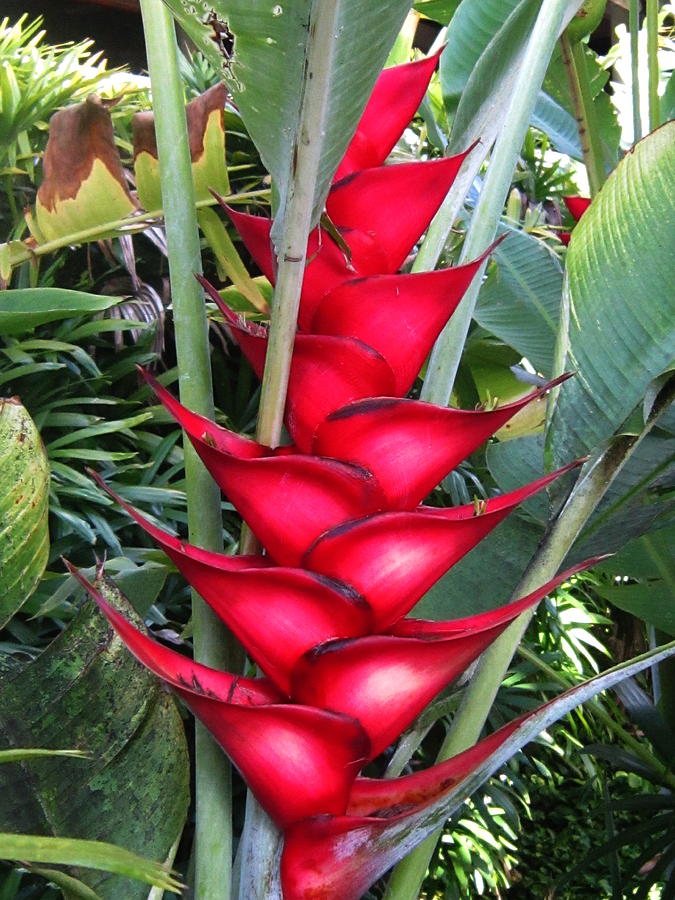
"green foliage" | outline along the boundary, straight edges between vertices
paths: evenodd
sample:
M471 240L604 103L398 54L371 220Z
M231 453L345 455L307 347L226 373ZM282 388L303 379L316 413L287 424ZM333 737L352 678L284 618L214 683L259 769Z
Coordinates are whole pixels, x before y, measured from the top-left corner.
M68 723L69 741L89 754L89 759L47 759L31 761L30 769L17 761L1 766L0 831L13 831L15 844L20 840L19 833L113 841L152 858L164 860L183 826L188 798L187 754L180 717L172 699L130 655L89 603L85 604L69 628L34 662L9 668L2 680L2 732L4 745L48 747L62 743L64 722ZM38 862L67 862L78 867L98 863L119 874L132 875L131 858L124 864L122 850L117 853L120 866L114 868L115 853L108 848L90 848L89 856L81 846L22 845L22 852L15 856L8 838L0 851L0 856L23 859L27 857ZM103 898L145 900L148 892L141 885L77 868L74 872ZM105 582L101 585L109 601L131 616L132 612L118 591Z

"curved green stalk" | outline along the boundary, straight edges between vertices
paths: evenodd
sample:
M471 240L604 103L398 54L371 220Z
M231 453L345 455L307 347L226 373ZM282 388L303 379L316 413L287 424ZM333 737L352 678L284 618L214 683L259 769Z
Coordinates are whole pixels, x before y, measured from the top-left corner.
M321 161L322 138L328 113L328 88L335 50L335 39L341 3L315 4L311 17L306 69L313 88L307 90L303 102L293 155L293 168L277 250L278 271L273 300L265 370L262 384L257 439L268 446L276 447L280 440L302 285L305 269L308 236L311 229L315 187Z
M523 142L549 61L562 26L564 16L570 5L568 0L552 0L543 5L535 23L514 87L511 102L505 118L505 126L497 138L479 200L470 224L462 252L461 262L478 256L494 238ZM448 404L485 269L486 262L478 272L455 313L437 341L429 361L427 375L421 395L422 399L440 405Z
M207 326L202 291L194 276L201 271L200 249L182 87L178 72L177 48L173 21L162 0L140 0L151 81L171 281L181 401L196 412L213 418L213 402ZM196 732L196 868L194 897L203 900L229 896L232 851L230 765L225 756L203 727L198 724ZM185 446L185 468L189 534L192 542L211 549L222 548L222 524L219 490L187 440ZM223 627L201 598L193 593L194 658L211 667L228 668L227 640Z
M507 125L497 138L478 204L468 230L462 254L462 260L470 259L484 250L494 238L532 112L569 3L565 0L552 0L543 5L535 23L514 88L511 104L505 119ZM447 406L472 317L485 265L483 266L436 344L430 360L421 399ZM486 685L480 677L473 678L464 696L455 720L459 725L448 736L439 757L444 759L458 751L454 744L463 743L462 750L476 742L502 678L500 673L496 686ZM416 900L440 833L436 831L395 868L386 891L385 900ZM514 643L511 637L509 659L513 655Z
M596 114L590 84L584 46L582 42L572 43L564 32L560 39L563 60L567 74L574 114L577 124L584 162L587 173L591 197L595 197L604 182L606 175Z

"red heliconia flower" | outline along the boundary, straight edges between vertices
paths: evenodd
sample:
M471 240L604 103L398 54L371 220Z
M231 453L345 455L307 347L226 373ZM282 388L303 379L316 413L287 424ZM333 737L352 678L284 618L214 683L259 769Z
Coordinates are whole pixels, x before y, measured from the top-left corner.
M563 375L523 399L495 409L466 411L405 399L435 340L490 251L464 266L420 274L400 274L399 269L440 205L467 154L433 161L380 165L420 102L438 56L384 73L362 117L325 203L332 227L318 227L310 235L285 415L292 444L274 449L234 433L185 408L146 371L140 374L185 431L208 470L265 547L265 553L232 557L198 548L165 532L119 498L115 498L162 549L237 637L266 677L253 679L217 672L156 643L111 607L96 587L80 579L134 655L176 691L233 760L264 809L285 835L281 869L284 900L356 900L398 856L382 842L472 772L519 726L515 722L450 761L404 778L382 781L359 777L363 767L386 749L437 694L460 675L515 618L583 565L567 572L522 599L477 615L441 622L404 618L428 589L518 505L575 466L580 460L510 493L455 508L418 505L445 476L520 409L568 377ZM246 323L224 304L217 290L201 279L256 373L262 378L267 351L267 329ZM268 219L227 211L259 267L273 281L276 273ZM401 90L407 95L402 105L392 101Z
M374 474L386 498L388 507L405 510L416 507L446 475L522 408L568 378L565 374L525 397L491 410L464 410L441 407L426 402L388 397L376 397L352 403L330 414L316 429L312 450L319 455L338 458L361 466Z
M592 199L579 196L565 196L563 199L567 208L575 221L579 221L590 205ZM568 245L571 237L571 232L565 231L558 234L561 241L565 244Z

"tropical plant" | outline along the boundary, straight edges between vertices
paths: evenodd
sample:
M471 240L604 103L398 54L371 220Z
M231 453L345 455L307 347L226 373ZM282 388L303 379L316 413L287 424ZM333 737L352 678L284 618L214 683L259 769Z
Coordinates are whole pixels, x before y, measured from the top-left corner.
M664 521L657 487L664 436L657 428L673 392L670 380L650 384L668 367L672 332L662 291L647 340L630 342L647 312L631 302L645 280L637 266L617 274L628 248L650 262L650 283L662 285L664 249L655 238L666 201L654 185L672 162L671 128L665 126L637 146L596 193L570 244L561 310L561 264L532 237L516 230L500 247L491 244L556 38L578 3L518 3L465 58L452 94L447 50L440 65L446 111L435 137L452 121L448 156L390 167L381 165L423 94L435 57L385 72L363 114L363 105L409 4L258 4L231 2L194 18L192 4L170 3L180 22L225 74L245 125L273 179L273 219L229 211L258 265L275 284L270 330L240 320L213 286L201 282L263 382L256 441L214 425L202 291L191 275L200 266L194 191L170 18L156 0L143 0L156 113L155 127L174 301L181 404L146 371L152 386L267 550L267 557L245 533L238 558L221 554L221 509L217 494L189 448L185 455L190 544L174 537L119 499L239 636L266 678L229 675L222 630L199 602L193 606L194 662L152 641L128 621L122 600L101 576L92 585L76 574L138 656L167 681L207 724L244 774L266 813L251 800L239 852L239 893L247 897L360 896L381 873L433 830L521 745L577 702L671 653L669 648L603 673L475 743L533 604L564 576L554 575L570 550L573 564ZM524 357L534 371L535 399L551 393L547 432L490 446L487 467L503 491L461 506L417 506L448 470L527 403L526 397L500 406L485 374L485 352L501 339L503 367ZM196 893L210 897L229 890L230 840L226 769L202 730L197 731ZM397 778L378 779L378 757L433 697L488 645L492 645L464 689L438 764ZM498 274L529 314L528 331L518 335L477 296L490 248L498 255ZM434 271L467 190L496 140L457 266ZM386 892L391 898L417 897L429 850L396 872ZM550 486L558 505L566 494L554 481L583 453L593 456L559 512L537 499L536 488ZM515 284L529 282L531 271L551 273L550 314L536 298L523 302ZM460 361L485 407L471 412L445 408L453 389L462 388ZM405 399L431 344L464 291L464 298L430 356L419 401ZM448 47L473 24L478 5L464 0L452 18ZM396 272L442 201L410 273ZM223 241L223 257L233 260L220 219L201 216L201 228ZM509 517L506 530L484 537L519 499L525 512ZM560 388L565 355L581 376ZM533 269L515 266L508 242L522 249ZM600 181L599 150L590 146L583 154ZM509 602L507 595L539 541L539 548ZM612 353L593 330L599 318L610 336ZM427 621L404 618L419 599ZM482 537L474 552L439 580L444 571ZM19 264L26 248L13 248L10 260ZM291 445L282 446L283 411ZM483 329L470 330L474 309ZM632 509L631 530L619 524ZM360 28L346 36L357 12Z

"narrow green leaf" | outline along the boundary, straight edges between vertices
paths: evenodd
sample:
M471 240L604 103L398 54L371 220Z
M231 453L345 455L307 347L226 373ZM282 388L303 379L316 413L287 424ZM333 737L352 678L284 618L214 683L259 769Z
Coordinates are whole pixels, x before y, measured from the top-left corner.
M672 290L672 260L675 249L675 229L672 216L671 189L675 176L675 123L668 123L636 145L610 176L575 231L567 259L567 271L570 312L569 343L564 368L578 373L559 393L547 439L557 460L578 457L604 443L640 402L650 382L671 363L675 344L675 294Z
M548 378L552 375L554 353L563 283L562 268L557 258L543 242L525 232L505 227L499 230L509 235L492 254L496 264L480 291L474 317L481 326L515 349L532 363L536 370Z
M120 302L120 298L90 294L83 292L58 288L28 288L0 292L0 334L9 335L24 332L46 323L79 315L83 315L101 311L109 308Z
M0 857L12 860L25 860L85 867L101 870L162 887L168 890L180 890L181 883L158 863L143 858L122 848L109 843L32 835L0 833Z
M0 764L38 758L59 756L79 758L87 758L88 754L84 751L80 750L52 750L40 748L15 748L6 750L0 750Z

